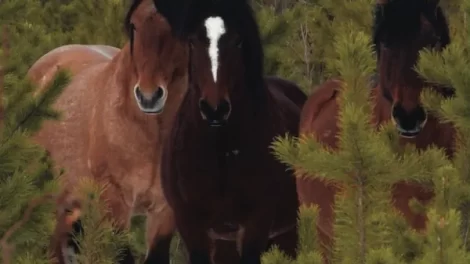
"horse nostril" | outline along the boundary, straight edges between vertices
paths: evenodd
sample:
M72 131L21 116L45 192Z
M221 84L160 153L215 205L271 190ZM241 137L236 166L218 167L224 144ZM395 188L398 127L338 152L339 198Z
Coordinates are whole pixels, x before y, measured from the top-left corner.
M139 100L143 100L143 95L140 89L140 87L136 86L134 92L135 90L135 94L136 96Z
M200 99L199 102L199 108L202 116L204 120L206 120L213 124L221 124L227 120L229 116L231 109L231 107L230 102L224 99L218 104L216 108L212 107L205 99Z
M427 119L427 113L423 107L421 106L419 106L413 110L410 114L410 115L415 116L418 121L423 122Z
M154 98L158 100L162 98L163 97L164 97L165 92L164 88L160 87L158 87L157 90L154 95Z
M397 103L392 106L392 116L395 120L399 121L403 121L406 119L411 121L420 122L421 122L427 119L427 114L424 108L420 105L417 106L410 111L406 111L403 106L399 103Z
M216 112L224 118L228 118L228 114L230 113L231 109L231 104L227 100L223 100L218 106Z
M200 111L207 115L208 114L212 113L214 111L213 109L206 100L202 99L200 99L199 102L199 107Z
M401 117L402 117L406 116L406 112L404 108L402 107L400 103L395 103L397 104L393 104L392 109L392 117L397 121L401 119Z
M397 103L392 106L392 120L395 124L397 128L402 136L411 137L416 136L422 129L425 125L427 121L427 114L424 108L420 105L418 105L410 111L406 111L406 109L399 103Z
M141 101L156 102L163 98L164 97L166 92L164 88L158 87L155 91L148 93L142 92L140 86L136 86L135 89L135 94L137 98Z

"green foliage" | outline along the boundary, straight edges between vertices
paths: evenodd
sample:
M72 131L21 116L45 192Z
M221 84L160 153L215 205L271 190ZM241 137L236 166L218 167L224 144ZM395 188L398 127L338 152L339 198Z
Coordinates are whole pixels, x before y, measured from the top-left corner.
M429 91L424 92L423 100L429 110L439 114L445 120L454 122L459 129L458 150L452 163L442 150L432 147L424 151L417 151L411 146L399 148L395 129L389 124L377 128L370 123L372 111L368 95L368 76L374 71L374 62L370 48L370 36L365 31L359 16L360 12L350 5L340 9L350 21L332 30L335 40L331 50L336 54L334 58L324 55L326 67L333 76L340 76L343 82L340 98L338 149L334 151L311 137L291 138L278 138L273 144L276 156L291 167L329 182L342 183L343 189L335 200L334 248L332 254L332 263L467 263L470 255L463 249L468 246L466 231L462 237L458 234L468 229L468 220L461 226L459 209L468 215L469 209L468 169L469 151L465 144L470 131L468 108L470 97L468 75L468 33L455 25L465 21L465 13L452 17L455 42L441 54L428 51L423 52L418 69L425 78L431 81L455 87L457 96L451 99L444 99ZM428 209L429 224L426 234L419 234L409 229L401 217L391 210L389 196L392 184L404 180L414 180L425 184L431 182L436 194L433 202ZM461 11L470 9L464 7L470 2L457 6L454 1L452 9ZM301 263L302 255L296 263Z
M298 221L299 237L299 255L297 260L295 261L289 258L276 247L272 248L269 252L264 254L262 259L262 263L269 264L321 264L322 263L322 257L319 251L315 250L320 246L317 238L316 223L318 212L316 207L311 207L301 206L299 211L301 216Z
M34 87L26 81L17 83L17 89L10 92L6 98L5 117L1 122L2 128L0 136L0 236L4 239L1 247L3 259L2 263L47 263L48 257L47 253L48 239L43 239L51 236L54 223L54 208L49 198L43 202L33 202L57 191L57 182L51 177L53 165L43 148L36 145L28 137L38 130L43 120L57 117L56 112L50 107L54 100L68 82L68 74L59 71L57 78L37 96L33 96ZM16 230L11 228L15 225L19 225Z
M469 234L470 222L470 168L468 164L470 157L470 118L469 112L470 98L470 79L469 75L470 55L470 41L468 34L469 22L467 18L470 13L470 0L451 1L453 13L452 19L454 25L451 37L453 42L441 53L437 53L431 50L424 50L420 55L420 59L416 69L422 76L431 82L441 84L454 89L456 97L450 98L442 98L436 91L428 90L422 94L422 101L426 108L440 117L443 122L451 122L457 128L456 152L453 158L453 167L442 174L442 179L440 183L442 192L442 201L438 208L445 208L449 211L446 215L444 210L440 210L436 213L452 226L456 224L449 220L461 217L461 231L464 247L470 250ZM458 209L459 214L452 211Z
M371 124L372 105L369 100L368 79L374 68L374 60L369 36L358 30L353 31L346 29L349 34L338 34L334 43L337 58L327 67L339 73L344 83L340 96L341 107L338 120L340 129L338 149L334 151L312 138L290 139L279 139L273 144L278 158L294 168L299 168L309 174L323 179L327 182L341 182L344 189L336 198L335 209L336 221L334 226L335 244L332 250L334 263L371 263L381 256L391 256L385 263L399 263L399 258L393 252L390 246L398 239L393 228L393 212L389 208L390 200L388 196L393 183L402 180L426 180L432 172L442 164L440 152L434 149L418 154L409 149L401 153L395 153L397 139L391 126L385 126L377 131L375 125Z
M75 27L83 21L76 21L69 31L60 29L56 26L65 24L58 20L54 20L54 14L64 14L56 11L51 12L51 7L60 5L62 1L48 1L46 9L42 1L32 0L10 1L2 1L0 8L0 16L2 57L1 66L3 70L2 83L3 99L0 101L5 114L1 121L0 142L0 236L3 240L0 246L1 263L49 263L48 246L55 223L54 207L52 202L54 195L59 189L52 171L53 165L43 148L33 143L30 138L41 126L43 119L59 119L61 114L51 107L69 81L69 74L60 70L54 80L40 92L25 78L28 68L42 55L50 50L63 44L74 37L80 35ZM88 14L75 3L75 14ZM95 20L102 19L102 14L97 9L93 16ZM122 42L115 30L112 34L115 42ZM114 9L113 15L118 16L123 13ZM105 228L101 230L105 234L109 233L110 228ZM81 19L92 24L90 17ZM92 38L88 37L87 41L96 42ZM102 25L112 28L111 23ZM95 27L95 32L103 28ZM109 241L117 242L116 237ZM111 257L102 254L101 258ZM102 263L92 261L86 263ZM85 38L83 33L80 41ZM23 19L18 19L20 13ZM101 235L98 231L95 235Z
M45 14L54 14L44 20L49 29L56 28L57 30L67 32L66 43L87 44L103 44L118 47L122 47L126 41L126 37L123 33L124 27L123 19L128 8L128 4L123 4L123 1L117 0L104 0L100 1L86 0L70 0L66 1L49 1L44 4Z
M342 0L257 0L255 4L265 49L267 74L281 76L299 84L307 94L328 78L339 76L343 82L339 123L341 130L338 149L334 150L311 138L278 138L273 144L276 157L292 167L330 182L342 183L344 190L336 196L335 242L331 252L334 263L400 264L411 263L469 263L470 257L463 249L470 249L469 235L470 225L470 138L470 101L468 17L470 10L470 0L453 0L441 1L449 15L452 43L442 54L423 50L417 69L425 79L456 88L456 98L445 99L428 89L423 95L423 102L428 110L436 114L444 121L453 122L458 129L457 152L451 161L446 158L442 150L434 148L418 152L412 146L399 147L397 134L390 123L377 128L370 123L372 106L369 100L369 77L375 70L375 61L370 44L373 0L346 1ZM0 38L0 44L8 49L2 51L2 66L5 71L2 103L5 113L0 134L0 237L4 236L9 229L23 217L31 201L57 191L57 183L51 169L53 164L43 149L32 143L30 138L39 129L44 119L58 119L61 115L50 107L70 78L66 72L60 72L52 83L42 92L34 96L35 88L25 77L28 69L40 56L61 45L74 43L87 44L103 44L121 47L126 40L122 22L127 6L118 0L93 1L89 0L4 0L0 6L0 25L7 25L6 38ZM84 253L78 256L79 263L111 263L116 260L119 246L131 242L136 257L142 262L146 251L145 240L145 217L134 217L131 231L114 232L114 222L102 219L107 210L98 198L101 188L90 183L82 186L84 208L82 222L86 234L77 236ZM54 226L53 205L45 202L34 207L30 216L8 239L7 244L0 244L1 254L12 252L10 263L49 263L46 249ZM410 229L403 219L391 208L389 195L392 184L401 180L413 180L434 186L436 195L430 206L415 205L416 209L428 212L429 224L426 233L420 234ZM263 256L263 264L311 264L322 263L319 244L316 238L317 209L302 207L299 216L299 256L296 261L290 260L275 248ZM185 263L186 255L181 239L177 235L172 244L172 261L177 264Z
M22 81L30 66L43 55L55 48L67 44L105 44L118 47L122 46L126 39L123 29L123 19L127 6L120 1L114 0L93 1L75 0L60 1L20 0L6 0L1 3L0 10L0 25L7 25L8 54L7 58L5 82L5 92L9 93L11 89L17 89L17 83ZM0 38L0 45L4 45L5 38ZM22 14L22 19L18 19L18 14Z
M83 180L78 186L79 194L78 196L80 201L82 214L80 218L84 231L73 238L78 243L80 252L84 252L83 254L79 254L77 258L77 263L85 264L100 263L115 263L120 259L121 249L125 246L131 244L131 237L128 231L124 230L116 233L116 223L104 217L108 211L101 195L105 191L105 187L99 185L89 180Z
M266 74L278 75L296 82L308 93L314 90L314 87L333 75L337 75L337 72L331 72L326 69L326 64L336 57L333 45L334 39L338 32L345 29L344 24L352 23L368 37L372 31L372 12L371 7L375 0L365 0L349 1L345 4L343 0L312 0L308 1L292 1L284 5L290 7L280 12L278 8L272 5L263 6L259 8L257 13L265 47L266 59Z

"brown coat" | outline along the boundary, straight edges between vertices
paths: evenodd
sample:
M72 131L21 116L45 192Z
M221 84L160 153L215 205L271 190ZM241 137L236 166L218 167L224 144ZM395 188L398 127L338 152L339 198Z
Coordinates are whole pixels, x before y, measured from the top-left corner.
M161 191L160 180L160 161L161 143L165 140L176 110L187 87L186 66L184 50L171 34L169 26L157 13L151 1L144 1L147 5L141 4L133 18L136 28L132 56L129 43L121 50L113 47L100 45L67 45L53 50L42 57L32 66L28 74L42 89L53 77L58 68L69 69L74 76L55 104L55 108L61 111L63 115L61 121L46 121L40 132L35 136L35 140L46 148L58 166L65 169L65 173L61 180L63 191L58 210L59 220L66 207L70 207L76 198L70 193L81 177L91 177L98 182L108 184L104 197L108 202L111 215L119 224L121 228L129 227L131 216L135 214L147 214L147 241L150 249L160 238L172 235L175 227L172 213ZM142 90L150 90L162 85L168 90L168 97L162 115L147 115L139 109L134 95L134 85L139 82ZM64 243L66 233L70 231L70 227L62 228L58 222L58 244ZM60 251L60 245L55 245L56 250Z

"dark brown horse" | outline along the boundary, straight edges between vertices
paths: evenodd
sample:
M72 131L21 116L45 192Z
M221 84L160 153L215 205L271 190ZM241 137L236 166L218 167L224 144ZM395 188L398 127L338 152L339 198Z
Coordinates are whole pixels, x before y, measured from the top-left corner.
M149 0L137 0L132 3L125 20L130 40L121 50L109 46L87 45L70 45L57 48L40 58L30 69L29 76L42 87L49 82L59 67L72 71L73 78L54 106L64 114L60 122L46 122L36 137L36 141L45 147L59 166L66 170L61 182L64 191L58 202L56 231L51 246L55 256L63 264L68 235L72 230L71 222L80 215L79 208L80 203L74 193L74 188L81 177L91 177L99 183L108 185L103 197L110 209L110 217L117 222L119 230L129 228L131 217L135 214L147 215L147 242L148 246L147 263L169 263L169 246L175 227L173 213L162 193L160 185L160 161L162 144L166 139L176 112L187 88L187 57L185 46L173 36L169 25L163 17L158 14L153 2ZM127 250L122 263L135 263L132 255ZM73 224L75 230L80 227L78 221ZM74 212L67 217L66 210Z
M264 79L263 74L263 53L257 24L248 1L233 0L227 1L157 1L156 6L160 13L166 17L175 33L189 46L189 87L177 115L170 139L165 147L162 159L162 184L165 195L174 211L178 230L188 249L191 264L207 264L211 262L211 248L214 239L225 237L230 240L234 238L224 232L235 229L237 234L237 244L240 255L236 263L260 263L260 255L269 248L270 241L292 257L296 257L297 235L296 225L298 202L293 174L286 171L286 167L275 159L269 148L274 136L286 134L297 135L300 109L303 104L302 93L296 85L274 78Z
M377 5L374 35L374 42L378 55L378 62L379 84L371 92L372 99L375 104L372 123L380 124L392 120L401 136L402 144L409 143L413 144L419 149L424 149L432 144L445 148L449 156L453 154L454 130L450 124L441 124L438 119L425 111L420 102L420 94L423 88L429 86L445 96L452 96L452 90L426 83L413 69L418 59L419 51L425 48L433 48L439 51L450 42L447 23L442 10L435 1L417 1L395 0L390 2L384 1ZM329 147L337 148L338 140L336 136L339 132L337 121L338 107L337 96L340 89L341 80L329 80L320 86L316 92L310 96L302 111L300 130L300 134L310 134ZM304 204L317 204L320 209L318 228L320 238L324 245L325 255L332 244L333 207L335 194L338 190L339 184L326 184L318 179L297 178L297 185L300 202ZM412 212L408 203L412 197L424 203L428 202L433 196L432 191L417 184L409 182L399 182L394 185L392 193L394 206L401 212L411 226L419 230L425 228L426 216Z

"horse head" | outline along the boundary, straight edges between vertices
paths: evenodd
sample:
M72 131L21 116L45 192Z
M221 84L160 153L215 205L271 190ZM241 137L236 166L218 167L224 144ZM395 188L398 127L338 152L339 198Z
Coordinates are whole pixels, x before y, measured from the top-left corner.
M376 8L375 27L373 39L377 53L378 61L378 67L380 78L379 82L383 96L391 103L391 117L401 136L410 138L418 135L427 123L427 113L420 103L420 95L423 88L427 83L415 72L414 67L418 59L420 50L426 48L440 51L449 44L450 40L448 25L438 0L418 0L414 1L400 0L378 0Z
M177 36L186 43L189 53L189 77L190 87L199 98L198 105L201 118L207 121L210 126L218 127L226 123L231 115L233 106L240 108L248 107L245 95L249 93L255 97L260 97L263 88L263 53L257 24L250 5L244 0L229 0L225 1L203 0L199 1L183 0L175 1L156 1L157 8L170 22Z
M173 84L185 76L187 71L187 60L184 46L173 34L170 26L163 16L158 13L152 1L148 0L134 0L131 5L127 13L125 20L125 26L129 39L129 43L125 48L130 54L130 60L132 71L124 74L133 74L133 83L130 88L130 96L135 98L138 108L143 112L147 114L161 114L170 95L179 93L179 91L168 91Z

